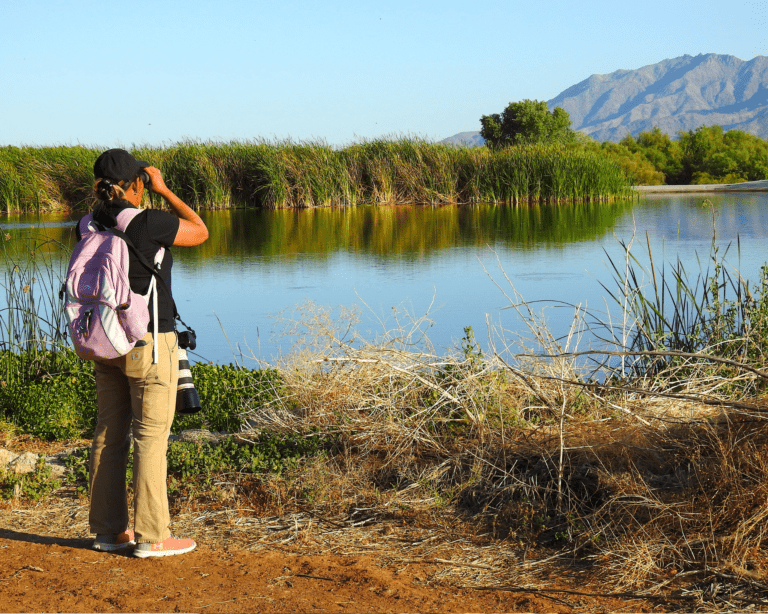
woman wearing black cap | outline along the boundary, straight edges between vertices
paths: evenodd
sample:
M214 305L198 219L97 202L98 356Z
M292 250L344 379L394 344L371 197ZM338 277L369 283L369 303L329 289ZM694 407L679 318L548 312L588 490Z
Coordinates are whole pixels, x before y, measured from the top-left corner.
M196 246L208 239L208 231L201 218L165 185L160 171L122 149L112 149L101 154L94 165L95 193L100 200L93 213L94 221L113 228L121 211L139 208L146 188L163 198L174 214L150 208L133 217L124 231L139 252L150 262L159 261L159 272L165 283L156 284L158 304L157 322L151 308L148 332L128 355L114 359L95 361L98 413L90 464L91 503L89 520L91 532L97 535L94 545L96 550L115 551L133 548L134 555L142 558L182 554L196 548L195 540L177 538L171 535L166 483L166 450L175 408L178 373L177 341L171 292L172 246ZM134 293L146 294L153 276L131 251L130 257L129 282ZM125 480L131 433L134 441L134 530L130 530Z

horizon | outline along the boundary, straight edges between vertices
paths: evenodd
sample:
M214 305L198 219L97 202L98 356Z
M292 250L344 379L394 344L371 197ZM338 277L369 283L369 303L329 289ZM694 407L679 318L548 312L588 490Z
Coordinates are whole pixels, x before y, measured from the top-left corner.
M350 6L334 0L319 6L301 0L263 7L246 1L223 0L212 7L197 0L182 4L171 0L138 5L135 15L88 0L71 7L52 0L5 5L2 12L5 35L0 45L0 71L6 87L0 107L4 120L0 145L116 147L160 147L186 142L268 141L323 142L338 147L376 138L415 137L436 142L459 133L479 130L480 116L501 111L512 100L548 100L591 76L636 69L680 56L716 53L749 61L765 53L768 2L736 2L724 14L721 3L686 0L673 4L652 0L640 12L602 0L576 6L561 0L552 1L546 11L496 0L467 5L430 0L415 4L398 0L386 6Z

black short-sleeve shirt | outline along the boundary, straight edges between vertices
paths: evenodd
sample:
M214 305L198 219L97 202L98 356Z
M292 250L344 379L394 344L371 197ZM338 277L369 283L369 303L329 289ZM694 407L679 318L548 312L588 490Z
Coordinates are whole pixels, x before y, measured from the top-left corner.
M172 293L172 274L173 258L170 248L176 237L180 223L179 218L165 211L148 209L135 217L128 225L125 232L135 247L150 263L154 263L154 259L160 247L164 247L165 251L159 272L167 287ZM172 297L162 284L158 283L158 332L170 332L175 330L174 311ZM152 275L133 253L129 250L130 261L129 270L129 280L133 291L144 295L148 290ZM112 228L116 222L116 216L122 209L134 206L126 201L108 202L102 207L98 207L94 213L95 221ZM148 331L153 331L154 318L150 302L150 320Z

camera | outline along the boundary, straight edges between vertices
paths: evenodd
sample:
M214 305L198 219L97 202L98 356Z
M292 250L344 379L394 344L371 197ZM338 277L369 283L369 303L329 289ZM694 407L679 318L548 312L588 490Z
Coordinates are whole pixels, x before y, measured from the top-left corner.
M192 350L196 350L196 336L194 330L187 330L178 333L178 342L179 348Z
M202 410L199 394L194 386L187 353L187 349L194 350L196 347L196 337L193 330L178 332L178 351L179 373L176 402L176 413L184 415L194 414Z

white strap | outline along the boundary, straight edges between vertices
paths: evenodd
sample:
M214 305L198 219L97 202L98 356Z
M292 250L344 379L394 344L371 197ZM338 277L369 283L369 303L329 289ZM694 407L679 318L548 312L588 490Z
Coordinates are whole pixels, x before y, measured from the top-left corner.
M150 284L150 288L149 290L151 294L153 318L153 364L158 364L159 360L158 328L158 297L156 277L153 275Z
M147 307L152 310L153 320L153 364L157 364L159 362L158 333L158 311L157 284L156 277L152 275L148 290L143 296L147 303Z

